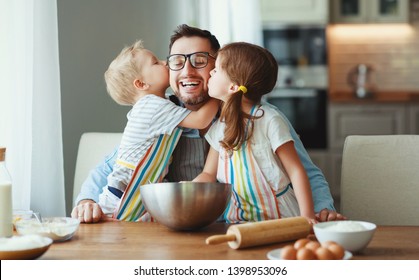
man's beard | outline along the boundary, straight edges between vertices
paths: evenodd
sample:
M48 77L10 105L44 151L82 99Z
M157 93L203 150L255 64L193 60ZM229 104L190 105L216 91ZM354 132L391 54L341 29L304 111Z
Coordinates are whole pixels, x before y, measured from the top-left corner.
M202 104L208 101L210 98L208 94L202 94L198 96L192 96L194 97L185 96L187 97L182 96L178 93L175 94L178 98L183 104L192 106Z

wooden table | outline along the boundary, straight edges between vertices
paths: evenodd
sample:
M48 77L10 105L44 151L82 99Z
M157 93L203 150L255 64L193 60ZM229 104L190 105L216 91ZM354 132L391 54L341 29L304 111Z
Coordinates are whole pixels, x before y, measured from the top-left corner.
M159 224L155 223L108 222L95 224L81 224L75 236L69 241L53 244L40 259L78 259L112 260L116 259L135 260L143 259L148 260L156 259L163 260L202 260L207 259L216 260L229 259L266 260L268 251L280 248L290 243L282 243L236 250L230 248L228 244L210 245L205 245L205 239L212 235L225 233L229 225L224 224L213 224L199 231L189 232L179 232L171 230ZM376 231L372 240L366 249L361 253L354 255L353 259L360 259L371 260L375 259L382 260L388 259L393 260L400 259L404 260L411 259L419 260L419 227L401 227L379 226Z

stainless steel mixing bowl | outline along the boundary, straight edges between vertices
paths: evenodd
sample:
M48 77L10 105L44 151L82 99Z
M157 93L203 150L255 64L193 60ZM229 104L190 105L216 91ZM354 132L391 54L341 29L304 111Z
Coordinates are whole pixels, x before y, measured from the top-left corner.
M181 183L166 183L148 184L140 187L141 194L145 208L151 215L158 222L174 230L195 230L209 225L217 220L226 208L230 200L232 188L231 184L213 183L183 182Z

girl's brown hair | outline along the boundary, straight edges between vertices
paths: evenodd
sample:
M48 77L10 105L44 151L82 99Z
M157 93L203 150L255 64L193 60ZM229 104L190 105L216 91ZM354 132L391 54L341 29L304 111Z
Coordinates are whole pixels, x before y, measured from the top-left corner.
M226 45L219 50L218 57L220 60L220 66L226 73L234 84L245 86L248 92L244 93L240 90L235 94L223 105L220 117L221 120L225 122L226 126L224 134L224 138L221 142L221 146L228 151L237 150L243 143L251 138L253 131L253 125L254 119L262 116L254 116L242 111L242 102L243 97L255 105L260 103L262 96L272 91L276 83L278 71L278 65L272 54L264 48L253 44L242 42L234 42ZM246 125L249 120L249 126Z

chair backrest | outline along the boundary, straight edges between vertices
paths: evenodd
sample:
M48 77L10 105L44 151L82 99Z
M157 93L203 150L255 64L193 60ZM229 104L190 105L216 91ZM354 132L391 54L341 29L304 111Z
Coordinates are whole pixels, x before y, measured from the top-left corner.
M83 182L87 177L90 171L97 165L118 146L120 142L122 137L122 133L113 133L91 132L87 132L82 135L80 139L76 163L73 190L73 202L80 191L81 186Z
M419 225L419 135L377 135L375 136L348 136L345 141L342 162L341 193L341 212L350 219L370 221L379 225Z

